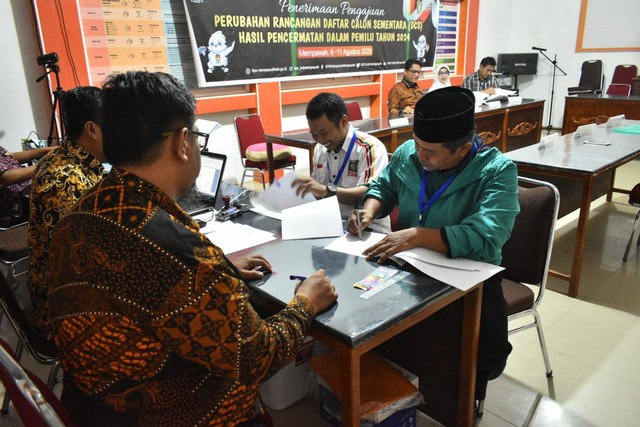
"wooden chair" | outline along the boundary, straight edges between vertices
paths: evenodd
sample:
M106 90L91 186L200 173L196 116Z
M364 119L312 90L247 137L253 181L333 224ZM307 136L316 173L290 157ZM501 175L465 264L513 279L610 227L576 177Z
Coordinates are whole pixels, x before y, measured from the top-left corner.
M531 328L536 328L544 360L547 377L552 377L552 372L540 317L537 309L540 305L545 291L559 205L559 193L556 187L549 183L519 176L519 201L521 210L516 219L511 236L502 249L503 260L501 265L506 268L503 273L502 286L507 306L508 322L527 316L533 316L532 322L509 330L509 335ZM475 397L479 400L477 410L478 416L482 416L486 387L483 393ZM538 287L537 293L530 287Z
M268 163L266 159L258 161L247 158L247 151L252 149L258 151L266 152L265 134L259 114L246 115L238 116L234 118L234 124L240 149L241 157L244 169L240 186L243 186L244 180L247 174L256 171L261 174L263 189L265 188L265 176L264 172L268 170ZM274 170L286 168L295 169L296 161L296 156L292 154L287 154L282 158L278 158L274 157ZM279 148L287 148L273 143L273 148L274 152Z

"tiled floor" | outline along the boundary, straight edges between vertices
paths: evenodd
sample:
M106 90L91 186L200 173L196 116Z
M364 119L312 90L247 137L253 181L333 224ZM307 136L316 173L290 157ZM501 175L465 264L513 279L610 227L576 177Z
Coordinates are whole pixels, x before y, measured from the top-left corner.
M633 249L631 258L624 264L622 258L637 209L627 205L627 196L616 194L613 203L606 203L601 199L593 204L589 225L579 298L566 297L567 282L554 278L549 279L548 289L540 309L554 377L547 380L536 333L533 329L513 335L510 339L514 347L504 374L489 384L484 416L476 424L480 426L640 426L640 298L640 258ZM272 411L276 427L325 427L330 425L319 416L318 401L308 398L282 411ZM552 268L569 271L577 220L574 214L560 220L552 257ZM640 180L640 161L635 161L618 170L617 187L630 188ZM3 426L21 426L12 411L0 420ZM420 427L439 425L421 414L416 424ZM4 321L0 333L4 337L11 336Z

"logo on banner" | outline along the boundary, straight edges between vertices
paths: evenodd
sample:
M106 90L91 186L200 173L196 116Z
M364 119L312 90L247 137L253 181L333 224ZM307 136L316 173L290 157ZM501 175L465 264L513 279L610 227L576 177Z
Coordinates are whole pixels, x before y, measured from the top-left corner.
M357 177L358 175L358 167L359 161L360 160L357 159L353 160L349 160L348 166L347 173L348 176Z
M403 12L404 16L407 20L414 21L420 21L425 22L433 10L437 13L439 0L403 0ZM435 16L431 19L435 22Z

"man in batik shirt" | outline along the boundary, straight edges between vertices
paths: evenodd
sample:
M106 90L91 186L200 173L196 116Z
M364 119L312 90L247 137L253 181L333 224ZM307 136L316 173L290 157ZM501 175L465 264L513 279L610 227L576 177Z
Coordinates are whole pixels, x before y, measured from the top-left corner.
M102 161L104 160L100 122L100 88L90 87L77 87L66 92L61 99L62 114L67 132L67 138L60 145L59 149L43 158L37 166L32 182L28 236L30 252L29 284L36 325L46 337L50 331L48 316L48 286L49 282L46 271L50 240L50 235L54 227L84 193L102 179L103 171Z
M175 202L193 186L200 168L201 135L195 127L195 100L189 91L173 77L163 73L131 72L109 76L102 90L102 126L106 159L114 166L108 176L86 193L57 225L52 236L50 264L50 309L56 345L65 374L62 399L80 426L254 426L265 413L258 399L259 384L292 360L303 341L314 315L336 301L337 293L323 270L317 271L296 286L294 297L283 311L263 321L249 303L249 289L243 280L261 278L258 268L270 272L270 265L261 255L229 262L221 250L199 231L199 225Z

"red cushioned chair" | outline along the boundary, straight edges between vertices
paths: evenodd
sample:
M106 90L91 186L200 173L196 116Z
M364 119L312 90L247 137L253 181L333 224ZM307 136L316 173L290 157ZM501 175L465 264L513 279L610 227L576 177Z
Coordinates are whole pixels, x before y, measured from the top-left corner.
M637 75L637 65L618 65L615 69L611 83L606 91L607 95L618 95L629 96L631 92L632 82L633 78Z
M623 257L623 261L627 261L632 245L634 238L636 232L640 223L640 209L635 218L633 226L631 235L628 243ZM630 193L629 202L631 205L640 207L640 184L636 184ZM640 235L636 244L636 245L640 245Z
M25 426L34 427L73 427L74 423L57 397L37 376L22 367L6 342L0 339L0 381L4 385L6 397L10 398L17 413Z
M244 169L241 181L241 186L243 185L245 177L249 172L257 171L261 174L263 189L265 188L265 179L264 172L268 170L268 162L265 160L258 161L247 158L247 150L260 151L266 152L265 134L259 114L246 115L238 116L234 118L234 123ZM296 161L296 156L291 154L285 154L283 158L278 158L274 155L274 170L288 168L295 169ZM273 144L274 154L278 149L288 148L284 146Z
M347 109L349 114L349 117L350 121L354 121L363 119L363 117L359 103L356 101L352 101L350 102L346 102Z

